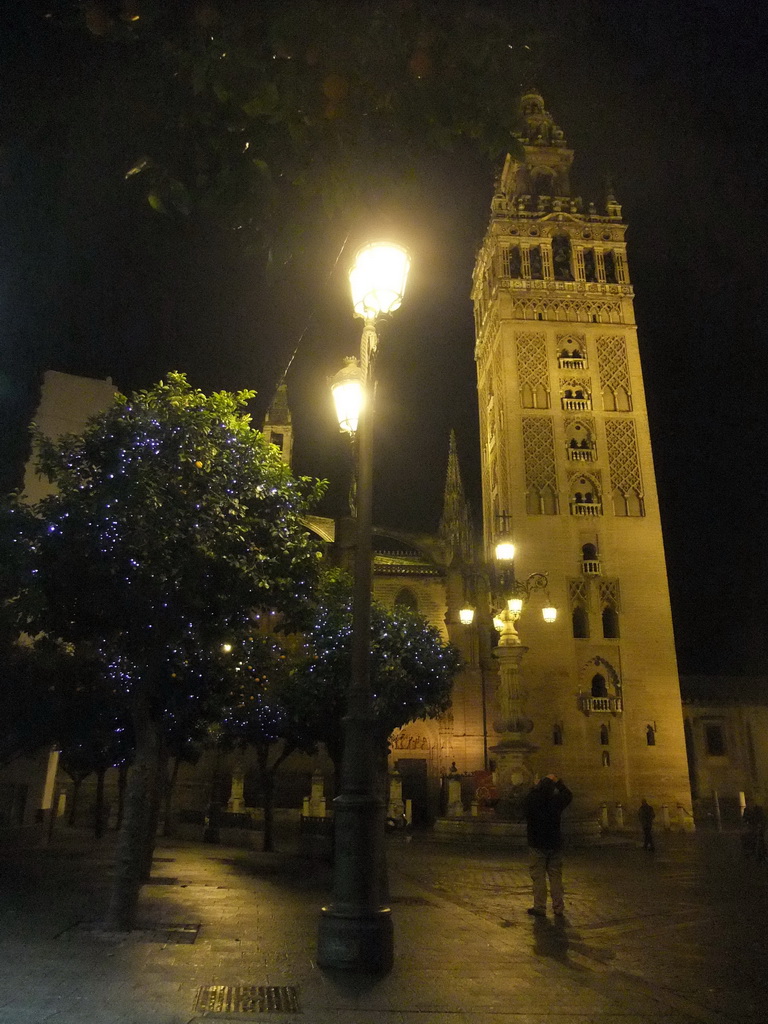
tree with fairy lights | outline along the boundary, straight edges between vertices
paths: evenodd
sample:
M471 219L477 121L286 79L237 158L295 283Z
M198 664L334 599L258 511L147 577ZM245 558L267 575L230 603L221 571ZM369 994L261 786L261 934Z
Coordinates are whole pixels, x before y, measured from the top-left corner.
M452 681L460 665L458 651L443 640L438 631L415 613L402 609L391 611L374 602L372 606L371 637L371 683L376 736L384 767L386 763L388 738L394 730L413 720L436 717L449 710ZM339 779L344 739L342 720L345 713L351 672L352 590L349 576L339 569L324 574L320 584L312 622L304 635L304 644L292 673L290 687L283 698L295 719L302 723L306 733L324 744Z
M275 447L251 426L244 408L254 392L204 394L190 386L183 374L173 373L152 388L126 397L119 394L110 408L90 420L83 433L50 440L37 435L38 467L58 488L33 508L40 524L27 591L28 631L95 646L108 670L105 678L125 695L135 740L135 758L129 777L107 927L127 931L134 923L141 883L151 861L167 735L180 720L185 726L197 718L214 720L225 682L213 652L227 633L242 620L243 609L276 608L287 622L301 624L316 577L319 550L301 521L323 491L320 482L293 476Z
M280 767L294 751L312 752L316 741L307 733L305 723L296 718L286 697L289 684L291 638L256 631L253 623L246 623L241 633L223 646L221 655L228 684L222 706L220 723L222 739L230 745L254 750L260 802L264 815L263 849L270 852L274 846L274 798L275 778Z

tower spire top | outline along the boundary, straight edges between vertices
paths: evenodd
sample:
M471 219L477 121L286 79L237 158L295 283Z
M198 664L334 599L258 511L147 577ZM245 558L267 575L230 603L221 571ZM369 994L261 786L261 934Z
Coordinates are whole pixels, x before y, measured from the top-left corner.
M537 87L531 86L522 91L519 102L520 131L519 138L524 144L539 146L555 146L562 147L566 145L564 134L545 107L543 96Z

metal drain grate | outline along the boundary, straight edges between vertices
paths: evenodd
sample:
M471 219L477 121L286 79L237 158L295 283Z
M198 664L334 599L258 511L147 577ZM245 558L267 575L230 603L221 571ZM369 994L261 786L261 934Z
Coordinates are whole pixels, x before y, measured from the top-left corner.
M238 986L213 985L200 987L194 1009L205 1012L245 1014L268 1012L300 1012L296 986Z

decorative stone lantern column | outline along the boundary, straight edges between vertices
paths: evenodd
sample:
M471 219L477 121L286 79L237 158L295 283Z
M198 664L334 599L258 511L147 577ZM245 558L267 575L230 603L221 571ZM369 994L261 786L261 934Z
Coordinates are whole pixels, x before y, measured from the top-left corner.
M493 653L498 663L499 677L497 692L497 715L492 722L494 731L500 739L489 750L496 764L497 788L501 796L496 808L496 815L504 819L516 819L520 817L522 800L533 782L533 773L528 763L529 756L539 748L527 738L533 729L533 721L525 715L526 692L521 682L521 662L528 649L518 642L504 645L503 640Z

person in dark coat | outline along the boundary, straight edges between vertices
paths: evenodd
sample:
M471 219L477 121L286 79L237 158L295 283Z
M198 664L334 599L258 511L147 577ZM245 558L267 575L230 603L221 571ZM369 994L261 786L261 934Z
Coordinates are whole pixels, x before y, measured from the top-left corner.
M742 843L745 854L754 855L759 862L765 861L766 856L765 838L766 826L765 811L761 804L756 804L748 798L742 814Z
M643 833L643 846L646 851L654 852L655 847L652 831L655 816L655 812L653 807L647 803L647 801L644 797L638 810L638 816Z
M553 911L556 916L562 916L564 912L562 873L562 844L560 821L563 810L571 803L572 793L557 775L551 773L539 780L526 796L524 803L524 812L527 824L527 839L530 850L530 872L533 888L533 905L528 911L530 915L541 917L546 915L548 878Z

